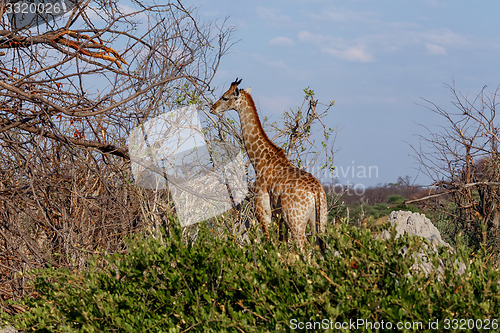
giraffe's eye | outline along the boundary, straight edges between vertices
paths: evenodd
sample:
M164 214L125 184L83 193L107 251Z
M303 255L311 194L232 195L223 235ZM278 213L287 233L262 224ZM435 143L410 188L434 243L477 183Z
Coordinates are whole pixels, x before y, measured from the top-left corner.
M228 101L230 99L226 97L222 97L220 98L224 101Z

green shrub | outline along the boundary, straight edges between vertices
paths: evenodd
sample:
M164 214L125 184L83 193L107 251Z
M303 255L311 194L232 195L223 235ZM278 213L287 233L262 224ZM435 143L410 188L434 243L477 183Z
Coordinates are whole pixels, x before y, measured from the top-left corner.
M392 205L397 204L403 203L405 200L405 199L402 195L398 194L391 194L393 195L389 195L387 199L387 202Z
M469 267L464 275L456 275L457 265L451 264L440 279L434 274L428 275L410 270L415 261L410 254L422 251L425 242L405 237L387 242L375 240L369 231L346 225L337 225L328 229L326 260L317 255L304 259L282 243L276 247L272 242L253 242L243 247L231 239L217 237L201 226L196 244L183 244L180 230L173 230L164 245L154 239L139 237L129 242L127 254L115 254L93 261L86 272L47 269L34 272L33 286L39 297L25 299L20 303L29 309L24 313L11 318L4 313L2 318L19 329L52 332L80 331L85 332L113 331L134 332L222 331L282 331L317 322L324 325L364 319L373 323L421 322L426 326L431 319L440 321L466 318L481 319L499 318L500 310L499 269L492 267L482 255L469 258L464 249L458 251ZM444 261L454 263L446 250L440 255ZM404 258L399 253L405 246L409 250ZM437 263L437 257L430 255L430 260ZM407 331L420 331L419 326Z

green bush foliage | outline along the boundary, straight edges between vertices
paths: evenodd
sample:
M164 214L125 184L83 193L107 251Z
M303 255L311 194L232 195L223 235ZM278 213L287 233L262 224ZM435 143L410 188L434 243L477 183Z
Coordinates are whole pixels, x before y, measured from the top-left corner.
M398 194L391 194L393 195L389 195L387 201L388 203L393 205L395 204L399 204L403 203L406 199L402 195Z
M65 332L74 331L90 332L111 331L129 332L230 331L282 331L320 323L334 330L334 322L347 322L362 319L373 322L422 322L425 328L430 320L438 320L442 328L445 320L462 319L498 319L500 312L500 272L480 254L472 256L463 249L458 249L459 256L469 267L464 275L456 275L458 266L449 252L443 249L439 257L450 265L440 278L435 272L427 276L421 272L410 270L415 261L412 253L423 252L425 241L406 237L389 241L375 240L369 230L342 224L330 227L324 237L327 243L326 259L322 259L318 254L303 257L283 243L278 245L251 235L252 243L241 247L234 239L217 236L201 226L197 241L189 245L183 242L180 230L171 230L165 244L151 238L137 237L128 243L128 253L111 255L93 261L86 272L74 272L62 269L46 269L34 272L33 287L39 297L23 299L22 304L28 311L12 318L3 313L2 320L27 331ZM436 255L429 255L429 259L437 264ZM400 253L403 248L408 249L404 258ZM418 326L407 331L420 331Z

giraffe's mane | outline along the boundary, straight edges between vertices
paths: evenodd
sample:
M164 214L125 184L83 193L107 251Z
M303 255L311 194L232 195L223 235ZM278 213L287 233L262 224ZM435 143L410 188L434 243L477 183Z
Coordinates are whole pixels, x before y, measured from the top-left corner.
M277 154L286 159L287 159L286 155L283 149L279 147L271 140L269 138L267 134L264 130L254 102L252 97L251 96L248 92L244 90L240 90L240 94L243 94L246 98L251 107L254 111L254 114L257 120L257 122L259 129L263 134L263 137L266 142L267 143L274 148Z

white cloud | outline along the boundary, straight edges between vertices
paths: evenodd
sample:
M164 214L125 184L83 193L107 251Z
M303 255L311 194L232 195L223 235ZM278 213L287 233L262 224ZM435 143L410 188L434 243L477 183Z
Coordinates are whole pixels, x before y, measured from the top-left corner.
M376 30L393 29L406 29L417 28L418 24L406 21L384 21L380 18L380 14L374 11L356 10L333 6L324 7L320 12L306 14L313 22L321 21L328 24L334 23L336 27L341 26L346 26L356 28L361 27L376 31Z
M288 70L291 68L281 59L272 59L264 55L256 53L253 53L253 58L262 64L270 68L278 70Z
M455 33L448 29L441 29L437 30L424 31L423 38L427 39L430 43L441 44L458 47L466 46L470 45L470 41L466 36Z
M312 44L322 51L339 59L361 62L372 62L376 61L375 55L392 54L406 51L416 46L427 50L428 54L447 55L450 49L476 49L485 43L468 35L455 32L449 28L430 29L422 25L422 18L418 21L398 21L384 20L379 12L367 10L355 10L351 8L344 8L340 6L328 5L321 9L315 9L306 15L316 24L307 31L300 31L298 40ZM442 6L442 0L426 0L428 6ZM330 35L324 31L340 31L345 32L341 38ZM324 34L312 33L308 31L322 31Z
M374 56L368 52L367 47L363 42L359 41L349 42L342 38L328 35L318 34L314 34L308 31L303 30L298 33L298 37L301 42L312 44L317 47L322 51L339 59L348 61L368 63L376 60Z
M478 40L474 40L470 36L454 32L448 28L436 29L426 29L418 25L408 24L404 22L381 22L380 25L373 26L373 33L359 36L351 39L333 36L329 34L313 33L304 29L297 34L298 41L312 45L321 51L338 59L355 62L369 63L377 61L375 54L394 53L404 52L410 47L419 47L423 48L431 55L438 55L447 56L450 49L466 49L481 48L480 45L485 43Z
M425 43L426 48L428 53L434 55L447 55L447 52L445 48L441 46L433 44L427 43Z
M258 67L263 69L267 76L271 73L278 74L281 76L295 80L309 81L312 79L310 70L306 66L306 68L303 67L291 66L287 61L288 58L284 52L282 56L286 59L284 59L267 54L263 53L255 53L257 52L249 54L254 62L257 62ZM253 69L254 71L258 69Z
M276 9L259 6L256 9L257 13L260 18L264 20L271 21L271 23L286 23L291 21L290 17L286 15L279 13L281 12Z
M345 8L337 7L330 7L325 9L318 13L311 13L307 16L316 21L317 20L324 20L329 22L344 23L354 24L359 23L365 24L369 22L378 21L376 17L375 13L366 11L358 11L350 10Z
M325 52L338 58L344 60L356 62L370 63L375 61L374 57L366 51L366 47L363 45L357 45L341 49L337 49L331 48L325 49Z
M290 38L283 36L278 36L273 38L268 41L268 44L274 46L291 46L295 45L294 41Z

